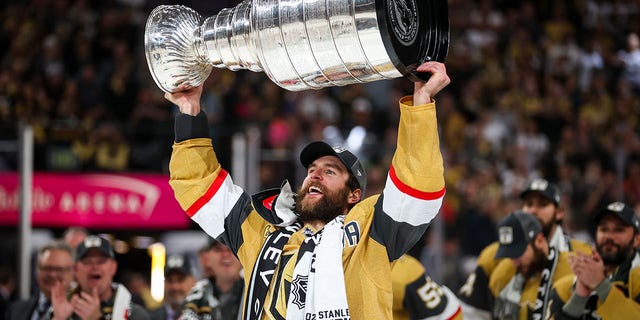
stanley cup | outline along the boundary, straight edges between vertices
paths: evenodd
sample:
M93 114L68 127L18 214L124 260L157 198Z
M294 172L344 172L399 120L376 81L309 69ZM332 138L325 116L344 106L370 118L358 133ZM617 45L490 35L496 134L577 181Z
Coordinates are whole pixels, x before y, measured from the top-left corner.
M217 15L204 19L192 9L178 5L156 7L148 17L145 33L145 52L150 71L157 85L165 92L172 92L200 85L207 79L213 67L263 72L280 87L292 91L315 89L403 77L416 81L426 80L430 76L415 71L421 63L428 61L444 62L449 48L449 25L447 0L246 0L234 7L221 10Z

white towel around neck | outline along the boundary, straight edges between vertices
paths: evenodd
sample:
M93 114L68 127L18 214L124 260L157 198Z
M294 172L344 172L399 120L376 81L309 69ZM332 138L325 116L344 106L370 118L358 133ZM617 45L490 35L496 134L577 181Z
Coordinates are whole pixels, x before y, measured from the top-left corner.
M344 216L342 215L327 223L323 229L320 239L313 252L306 252L300 259L294 270L293 279L307 277L306 296L304 306L294 301L301 296L290 293L287 309L287 319L350 319L346 293L342 260L344 232L343 227ZM308 318L307 314L315 315ZM310 237L307 241L314 241ZM311 270L312 264L315 272Z

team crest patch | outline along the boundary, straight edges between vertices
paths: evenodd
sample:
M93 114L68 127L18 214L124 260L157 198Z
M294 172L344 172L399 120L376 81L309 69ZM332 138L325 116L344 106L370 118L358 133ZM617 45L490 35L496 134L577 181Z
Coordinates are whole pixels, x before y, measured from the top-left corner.
M292 281L291 287L292 286L291 292L293 295L292 303L296 305L300 309L304 309L305 307L306 294L308 281L308 275L303 276L299 275Z
M506 227L501 227L499 230L499 240L500 244L511 244L513 241L513 231L512 227L504 226Z

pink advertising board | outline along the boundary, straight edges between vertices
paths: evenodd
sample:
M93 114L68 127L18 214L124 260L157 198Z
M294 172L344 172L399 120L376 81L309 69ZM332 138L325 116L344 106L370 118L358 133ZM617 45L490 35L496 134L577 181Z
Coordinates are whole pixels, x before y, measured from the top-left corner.
M190 220L174 198L173 192L168 183L169 177L165 175L139 174L78 174L42 173L38 172L33 174L32 195L32 226L37 227L64 227L75 225L90 228L113 229L182 229L190 227ZM0 172L0 226L17 225L19 213L19 177L17 172Z

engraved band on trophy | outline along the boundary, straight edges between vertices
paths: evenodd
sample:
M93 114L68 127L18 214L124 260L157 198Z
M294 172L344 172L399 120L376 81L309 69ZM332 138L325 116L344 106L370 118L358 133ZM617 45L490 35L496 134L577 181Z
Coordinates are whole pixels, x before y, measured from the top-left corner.
M148 17L145 33L145 52L149 68L156 84L166 93L200 85L207 79L213 67L234 70L245 69L264 73L279 86L290 91L297 91L403 77L416 81L424 80L429 76L414 71L420 64L427 61L445 61L449 45L449 25L447 0L246 0L234 7L221 10L217 15L204 19L192 9L179 5L163 5L155 8Z

